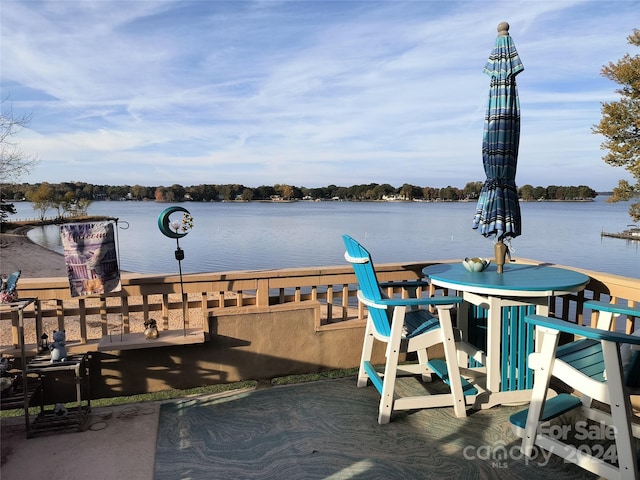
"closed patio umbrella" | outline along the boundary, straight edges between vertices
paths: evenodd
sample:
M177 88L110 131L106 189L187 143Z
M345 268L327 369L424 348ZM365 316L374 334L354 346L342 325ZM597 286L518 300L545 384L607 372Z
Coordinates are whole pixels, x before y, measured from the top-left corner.
M512 39L508 33L509 27L508 23L504 22L498 25L498 37L483 72L491 77L488 104L485 120L482 146L483 166L487 177L480 194L472 227L478 230L484 237L496 237L495 253L498 272L502 273L507 248L503 240L518 237L521 233L521 215L515 179L520 135L520 115L519 102L515 77L524 69Z

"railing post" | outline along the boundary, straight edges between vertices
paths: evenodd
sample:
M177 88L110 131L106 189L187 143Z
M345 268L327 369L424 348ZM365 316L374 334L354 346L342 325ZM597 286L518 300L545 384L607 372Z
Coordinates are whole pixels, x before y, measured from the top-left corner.
M43 330L42 315L41 304L39 299L34 304L34 311L36 331L36 342L40 342L41 337L44 332Z
M100 315L101 319L102 331L103 336L109 335L108 334L108 315L107 310L106 299L103 295L100 298Z
M258 307L269 307L269 278L262 278L257 280L256 289L256 303Z
M182 296L182 305L181 303L182 308L183 322L184 329L190 328L189 327L189 312L188 297L188 293L183 293Z
M64 302L60 299L56 300L56 313L58 324L58 330L65 330Z
M577 301L576 312L576 324L579 325L583 325L583 321L584 313L583 305L585 300L584 290L583 290L578 293L577 297L578 297Z
M123 328L125 333L130 333L130 326L129 309L128 298L125 294L119 298L121 298L121 312Z
M87 342L87 336L86 313L86 307L85 298L81 298L79 301L79 307L80 335L82 344Z
M349 290L349 286L348 284L344 284L342 290L342 320L345 321L348 319L348 312Z
M149 298L147 294L143 294L142 296L143 310L143 321L146 322L150 319L149 313Z
M635 322L638 318L637 317L633 317L627 316L626 327L626 328L625 332L628 334L632 334L635 330ZM627 305L631 308L636 308L637 301L629 300Z
M169 301L168 294L163 294L162 297L162 329L164 330L168 330L169 328Z
M617 319L618 317L614 315L612 319L610 330L612 331L616 331L617 327ZM610 299L610 303L614 304L618 303L618 299L617 296L613 296L613 294Z
M201 292L200 308L201 310L201 319L203 327L207 325L208 317L208 297L207 292Z
M236 294L236 307L242 307L243 305L243 293L242 291L238 291Z
M332 324L333 320L333 285L328 285L327 288L326 303L327 301L327 322Z
M13 348L18 348L19 344L19 318L18 311L12 311L11 310L12 338Z

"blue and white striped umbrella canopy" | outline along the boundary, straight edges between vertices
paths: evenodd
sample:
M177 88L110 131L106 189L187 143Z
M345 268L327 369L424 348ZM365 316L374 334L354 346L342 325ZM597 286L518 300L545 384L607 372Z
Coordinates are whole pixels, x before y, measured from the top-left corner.
M524 69L512 39L508 32L509 24L503 23L498 26L499 34L483 72L491 77L488 105L485 119L482 148L484 170L487 178L481 190L472 227L487 238L495 236L497 240L518 237L521 233L521 214L515 180L520 134L520 112L516 81L516 76Z

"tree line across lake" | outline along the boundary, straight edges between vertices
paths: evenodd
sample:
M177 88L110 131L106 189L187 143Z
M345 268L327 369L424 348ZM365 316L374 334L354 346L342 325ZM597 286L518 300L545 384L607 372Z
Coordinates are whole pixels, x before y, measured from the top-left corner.
M76 200L143 200L176 201L190 200L195 201L269 200L278 197L285 200L302 199L383 200L392 197L399 200L452 201L477 199L484 182L468 182L463 189L450 186L441 188L435 187L421 187L405 183L400 187L376 183L356 185L348 187L332 185L316 188L299 187L283 184L278 184L271 186L247 187L241 184L203 184L185 187L178 184L168 186L117 185L97 185L81 182L66 182L57 184L44 182L37 184L1 184L0 190L5 201L26 199L32 201L63 199ZM524 185L517 190L521 200L582 200L595 198L598 192L587 186L560 186L534 187L530 185Z
M82 182L0 184L3 218L12 213L11 201L27 200L32 202L43 218L49 209L57 210L59 218L65 215L84 215L91 201L100 200L152 200L164 202L196 201L216 201L321 200L376 201L386 200L413 201L465 201L477 199L484 182L468 182L463 189L449 186L443 188L415 186L407 183L397 188L387 184L364 184L347 187L332 185L316 188L298 187L286 184L266 185L253 188L238 184L203 184L185 187L178 184L167 186L118 185L96 185ZM523 201L546 200L566 201L587 200L595 198L598 192L587 186L538 186L524 185L518 189L519 196Z

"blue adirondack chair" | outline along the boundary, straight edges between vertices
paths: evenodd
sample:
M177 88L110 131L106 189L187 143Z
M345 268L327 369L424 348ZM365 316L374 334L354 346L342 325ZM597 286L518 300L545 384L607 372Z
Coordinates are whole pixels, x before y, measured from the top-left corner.
M629 394L640 394L640 351L632 352L628 363L624 362L621 345L640 345L640 336L610 331L613 315L624 315L640 318L640 310L598 301L587 301L583 307L599 311L596 328L577 325L562 320L535 315L526 316L525 321L533 325L542 336L542 343L529 357L529 367L536 371L530 407L511 416L510 421L515 432L522 437L521 451L531 458L534 454L534 445L560 456L602 477L612 479L638 479L638 454L634 446L634 436L640 439L640 425L634 419ZM559 379L580 394L564 393L552 397L549 390L551 376ZM579 426L574 416L562 415L573 410L582 418L593 420L598 427L589 434L586 425ZM579 339L558 347L559 332L577 335ZM559 424L550 429L548 421L571 421L571 417L576 424ZM607 443L615 434L615 444Z
M466 417L466 399L478 394L478 390L460 375L457 359L456 341L460 333L454 331L449 310L463 299L455 296L423 298L390 298L382 291L392 283L379 284L369 251L348 235L342 235L346 247L345 258L353 267L359 284L358 299L367 307L368 315L363 347L357 382L358 387L366 387L369 379L381 395L378 422L384 424L389 423L392 411L448 406L452 406L457 417ZM421 375L424 380L429 380L434 372L449 386L450 392L446 393L396 398L395 386L396 378L400 374ZM384 371L380 373L371 362L373 346L376 340L387 344ZM445 360L427 358L427 347L444 344ZM417 352L418 363L397 365L402 352ZM425 281L395 283L398 287L413 289L427 285ZM433 316L425 307L437 308L438 317Z

